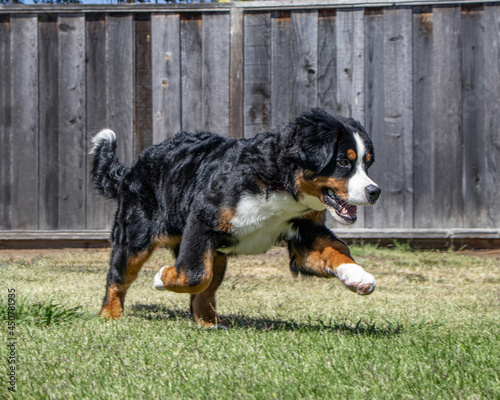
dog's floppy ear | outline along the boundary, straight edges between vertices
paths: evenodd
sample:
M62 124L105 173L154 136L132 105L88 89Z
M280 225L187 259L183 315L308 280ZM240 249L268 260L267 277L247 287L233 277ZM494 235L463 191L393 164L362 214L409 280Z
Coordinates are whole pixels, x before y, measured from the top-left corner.
M321 109L315 108L296 119L295 126L295 136L296 146L295 150L300 161L303 167L318 173L326 167L336 155L337 151L336 146L338 138L345 129L344 125L332 116Z

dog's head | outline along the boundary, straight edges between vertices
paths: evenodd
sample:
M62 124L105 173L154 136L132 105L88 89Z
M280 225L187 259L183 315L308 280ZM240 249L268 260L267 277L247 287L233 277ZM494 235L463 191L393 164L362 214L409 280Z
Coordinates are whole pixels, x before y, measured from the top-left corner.
M295 160L299 167L296 174L295 181L296 192L299 200L314 210L322 210L326 208L338 222L346 225L354 223L356 219L357 206L374 204L378 199L382 190L368 176L367 171L374 161L373 145L363 126L352 118L334 117L320 109L314 109L299 117L295 122L296 129L294 137L295 145L293 151Z

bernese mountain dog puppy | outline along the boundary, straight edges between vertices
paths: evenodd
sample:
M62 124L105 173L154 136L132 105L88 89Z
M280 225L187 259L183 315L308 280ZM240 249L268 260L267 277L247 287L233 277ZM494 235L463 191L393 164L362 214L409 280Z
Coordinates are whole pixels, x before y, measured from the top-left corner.
M143 265L158 246L170 248L176 259L175 265L163 267L155 276L153 285L155 289L191 294L191 312L197 322L209 326L216 324L215 294L224 277L228 256L263 253L280 241L287 241L292 273L339 279L348 289L361 295L371 294L376 287L376 280L352 259L348 248L325 224L325 213L329 212L337 222L348 225L356 221L357 206L375 204L382 190L367 176L367 171L374 161L372 142L361 124L352 118L335 117L316 107L290 123L248 139L231 139L207 132L188 133L180 132L173 137L146 149L130 167L120 163L116 154L116 134L107 128L92 138L93 169L92 176L93 185L101 195L118 201L112 236L112 252L106 287L106 292L100 316L114 319L122 316L126 292Z

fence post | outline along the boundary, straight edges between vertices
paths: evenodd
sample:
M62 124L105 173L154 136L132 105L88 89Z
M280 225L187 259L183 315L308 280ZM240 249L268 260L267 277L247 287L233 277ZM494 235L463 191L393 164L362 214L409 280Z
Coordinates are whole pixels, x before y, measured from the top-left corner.
M232 138L243 138L243 59L243 9L238 7L232 7L230 13L230 93L229 116L229 136Z

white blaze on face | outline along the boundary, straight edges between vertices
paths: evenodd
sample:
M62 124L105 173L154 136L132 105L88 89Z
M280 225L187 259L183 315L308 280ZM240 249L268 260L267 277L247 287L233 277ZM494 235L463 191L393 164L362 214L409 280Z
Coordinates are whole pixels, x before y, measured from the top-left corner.
M367 150L359 133L355 131L354 136L356 142L357 152L356 150L357 157L355 167L355 174L349 179L348 186L348 203L356 205L368 205L370 204L366 196L365 188L370 185L374 185L377 186L368 176L363 167L363 161L367 154Z

